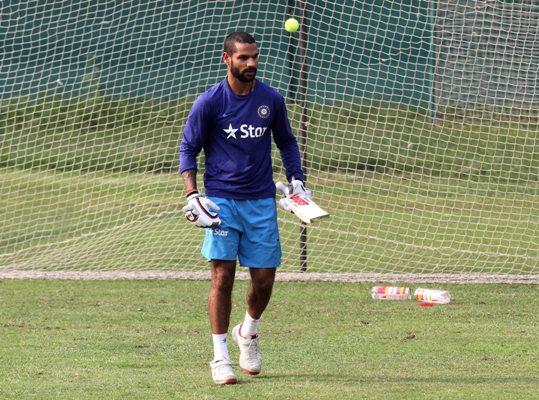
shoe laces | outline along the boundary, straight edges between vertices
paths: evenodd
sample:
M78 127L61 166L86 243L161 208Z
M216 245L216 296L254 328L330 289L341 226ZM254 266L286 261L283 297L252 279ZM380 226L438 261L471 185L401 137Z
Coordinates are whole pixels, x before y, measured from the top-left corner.
M249 356L257 356L260 352L260 350L258 344L258 334L254 335L249 338L247 338L248 342L248 344L246 350Z

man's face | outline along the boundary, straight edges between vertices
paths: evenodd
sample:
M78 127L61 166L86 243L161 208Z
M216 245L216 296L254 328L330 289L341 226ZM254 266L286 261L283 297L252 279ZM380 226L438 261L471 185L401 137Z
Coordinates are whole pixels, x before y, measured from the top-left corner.
M252 82L255 78L258 67L258 60L259 52L256 44L240 43L236 43L234 54L230 55L224 52L223 58L233 76L241 82Z

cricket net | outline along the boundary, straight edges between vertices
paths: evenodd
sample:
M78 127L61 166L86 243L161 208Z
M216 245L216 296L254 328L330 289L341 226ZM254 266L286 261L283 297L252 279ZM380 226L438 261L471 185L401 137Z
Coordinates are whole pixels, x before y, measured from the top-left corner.
M194 276L208 267L199 252L204 232L187 224L180 210L184 203L176 153L187 113L195 97L225 76L225 67L220 58L224 36L234 30L249 30L256 38L262 53L258 77L276 88L286 97L291 121L302 147L308 183L316 202L331 213L331 218L306 228L307 274L332 273L376 278L435 276L445 280L490 276L503 281L538 281L539 252L539 158L537 152L539 124L539 7L536 1L445 0L307 1L151 1L131 2L75 0L49 3L15 0L2 2L3 58L0 74L0 210L3 226L0 235L0 277L39 277L88 271L127 278L152 270L149 276ZM302 228L295 216L279 212L284 272L298 273ZM282 25L290 15L300 20L300 31L288 34ZM285 178L275 151L275 180Z

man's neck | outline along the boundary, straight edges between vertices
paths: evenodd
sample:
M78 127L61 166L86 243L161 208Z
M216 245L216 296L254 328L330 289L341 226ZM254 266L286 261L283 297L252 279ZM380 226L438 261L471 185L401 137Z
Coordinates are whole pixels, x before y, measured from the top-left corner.
M255 85L255 79L251 82L243 82L234 77L229 74L227 76L227 81L231 89L235 94L240 95L246 95L250 93L253 89Z

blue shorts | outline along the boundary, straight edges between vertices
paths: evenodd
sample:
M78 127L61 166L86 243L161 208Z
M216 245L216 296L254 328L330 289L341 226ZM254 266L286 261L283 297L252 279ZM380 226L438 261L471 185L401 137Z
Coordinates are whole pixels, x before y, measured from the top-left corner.
M218 214L221 220L221 226L216 229L206 229L205 238L202 249L202 254L208 261L215 260L238 260L241 266L252 268L275 268L279 266L281 261L281 251L277 221L277 213L275 199L270 198L251 200L237 200L214 197L207 197L220 207Z

